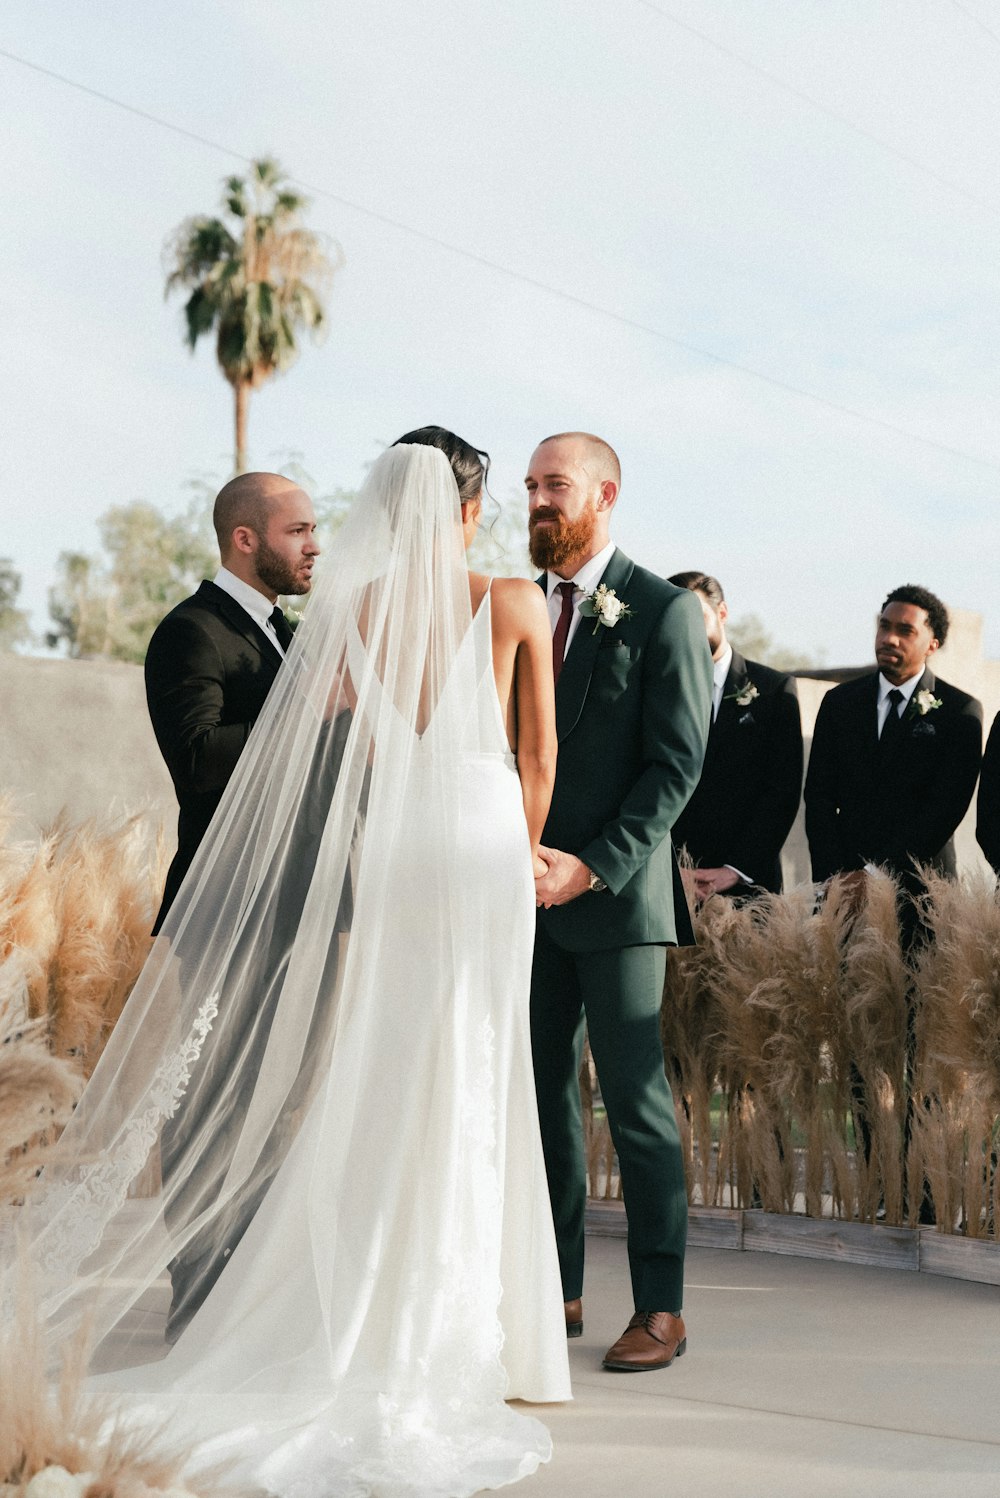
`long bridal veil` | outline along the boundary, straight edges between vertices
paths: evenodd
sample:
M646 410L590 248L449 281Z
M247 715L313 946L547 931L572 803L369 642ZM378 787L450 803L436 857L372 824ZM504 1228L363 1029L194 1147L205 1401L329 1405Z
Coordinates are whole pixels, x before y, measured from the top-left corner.
M434 448L402 445L381 456L342 526L281 671L206 838L30 1208L6 1208L8 1237L28 1237L53 1352L86 1322L102 1384L176 1416L211 1452L238 1453L244 1477L281 1493L455 1494L515 1480L548 1454L545 1428L504 1406L503 1397L567 1398L564 1330L527 1060L526 991L532 906L527 836L493 684L488 619L472 616L456 485L447 459ZM164 1303L173 1284L172 1350L150 1349L150 1305Z

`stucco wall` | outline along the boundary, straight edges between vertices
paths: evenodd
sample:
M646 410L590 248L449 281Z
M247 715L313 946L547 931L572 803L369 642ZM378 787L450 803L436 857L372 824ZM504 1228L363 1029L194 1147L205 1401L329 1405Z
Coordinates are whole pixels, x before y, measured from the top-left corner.
M47 826L64 808L73 821L113 813L147 810L172 832L177 812L171 782L158 752L146 711L142 669L118 662L53 660L0 653L0 702L3 708L0 732L0 792L13 795L16 807L38 825Z
M0 653L0 702L4 707L0 732L0 792L12 793L27 817L44 826L65 809L73 820L144 809L163 823L172 836L176 810L171 784L158 752L146 712L141 668L116 662L47 660ZM982 616L953 609L950 639L934 660L936 673L982 701L987 731L1000 706L1000 662L982 659ZM809 864L801 809L783 856L787 886L809 879ZM831 683L805 678L797 683L807 754L819 705ZM974 803L956 839L960 862L964 868L986 868L974 840Z

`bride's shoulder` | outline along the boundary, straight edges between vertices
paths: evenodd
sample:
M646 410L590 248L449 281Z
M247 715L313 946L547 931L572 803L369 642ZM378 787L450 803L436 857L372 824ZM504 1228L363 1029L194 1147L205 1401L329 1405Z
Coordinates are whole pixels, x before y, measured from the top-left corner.
M495 617L524 633L540 626L548 630L548 616L544 590L533 581L521 578L497 578L492 581L491 590Z

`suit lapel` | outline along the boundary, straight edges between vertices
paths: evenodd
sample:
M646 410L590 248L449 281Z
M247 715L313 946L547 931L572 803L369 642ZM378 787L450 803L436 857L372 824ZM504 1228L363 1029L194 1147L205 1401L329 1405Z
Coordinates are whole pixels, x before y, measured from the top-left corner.
M556 715L557 735L560 741L571 732L579 719L587 694L592 673L602 641L605 627L598 625L596 629L594 620L583 616L575 631L556 688ZM633 564L620 550L616 549L599 581L622 597L633 570Z
M861 719L861 741L866 751L877 758L879 739L878 705L880 681L879 673L877 672L866 680L864 693L859 699Z
M199 589L199 595L254 647L264 662L273 668L275 675L281 663L280 656L265 634L246 611L227 593L212 582L203 580Z
M887 746L887 752L881 757L884 765L891 765L898 757L905 745L909 744L913 737L914 722L916 715L915 700L918 693L927 690L934 692L935 678L929 667L926 667L904 709L902 730L891 745Z

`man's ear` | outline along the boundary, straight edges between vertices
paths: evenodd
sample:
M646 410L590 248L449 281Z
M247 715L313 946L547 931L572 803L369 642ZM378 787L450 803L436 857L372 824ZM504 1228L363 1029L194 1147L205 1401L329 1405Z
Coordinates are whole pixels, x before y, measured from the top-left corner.
M728 618L728 606L726 602L722 601L719 606L717 611L717 615L721 623L724 624Z
M940 647L940 642L936 637L933 638L928 651L928 656L937 651Z
M258 538L254 530L247 526L237 526L232 533L232 545L235 550L245 555L251 555L256 551Z
M601 486L601 495L597 503L598 510L610 511L615 504L618 494L618 487L612 480L605 480Z

